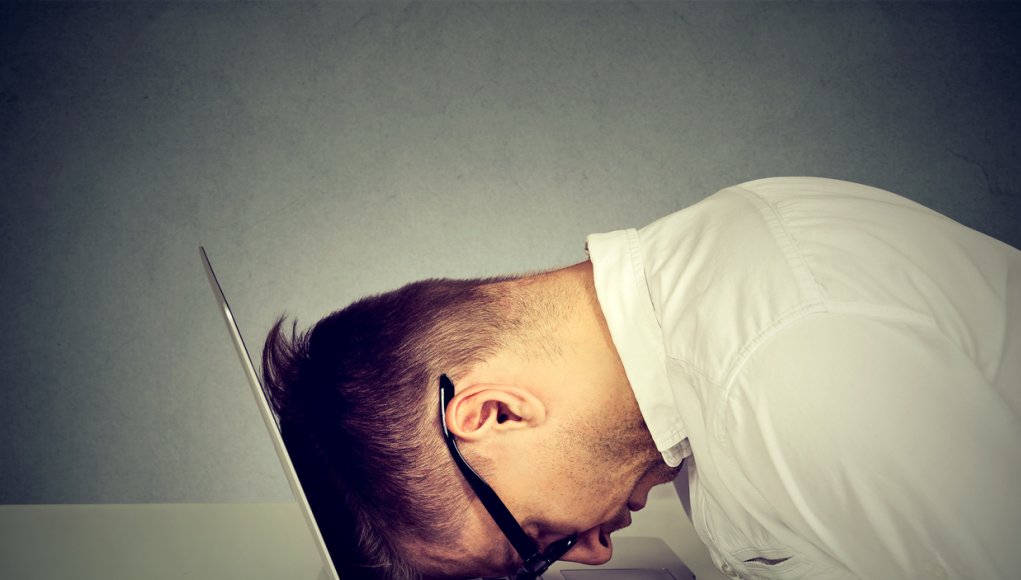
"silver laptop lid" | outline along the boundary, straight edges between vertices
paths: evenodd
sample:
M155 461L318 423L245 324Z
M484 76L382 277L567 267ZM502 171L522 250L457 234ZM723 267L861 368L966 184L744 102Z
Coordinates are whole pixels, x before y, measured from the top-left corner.
M326 580L339 580L339 576L334 565L297 476L280 434L278 422L272 411L255 368L227 301L210 263L204 247L199 246L200 252L207 276L217 301L252 391L262 418L270 435L274 449L282 465L285 476L302 511L322 558Z

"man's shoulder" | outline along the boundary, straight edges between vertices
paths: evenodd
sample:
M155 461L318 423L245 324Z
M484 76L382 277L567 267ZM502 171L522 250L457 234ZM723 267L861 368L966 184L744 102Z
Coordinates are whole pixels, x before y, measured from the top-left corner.
M776 322L821 300L810 274L799 260L795 250L780 237L783 230L770 223L765 207L735 187L720 191L685 209L665 217L638 231L637 240L650 299L657 314L668 355L714 381L722 381L727 368L747 346Z

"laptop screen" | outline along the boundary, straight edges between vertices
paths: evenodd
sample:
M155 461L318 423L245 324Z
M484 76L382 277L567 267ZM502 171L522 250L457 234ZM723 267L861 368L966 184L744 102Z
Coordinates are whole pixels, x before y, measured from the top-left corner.
M276 418L273 414L257 372L228 303L204 248L200 247L201 258L214 295L226 324L234 346L257 404L258 409L267 429L289 485L303 513L323 561L324 572L320 580L340 580L320 530L283 441Z

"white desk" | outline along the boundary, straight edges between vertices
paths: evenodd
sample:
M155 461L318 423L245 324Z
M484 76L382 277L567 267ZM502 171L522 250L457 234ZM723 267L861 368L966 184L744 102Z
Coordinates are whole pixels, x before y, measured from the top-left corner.
M183 580L188 579L315 580L320 570L319 556L295 502L248 504L165 504L0 506L0 578L23 580Z
M15 580L275 580L315 580L321 571L318 555L296 503L42 505L0 506L0 578ZM636 515L633 527L619 532L614 536L661 536L700 580L727 580L716 572L682 512L671 487L663 486L654 490L646 509Z

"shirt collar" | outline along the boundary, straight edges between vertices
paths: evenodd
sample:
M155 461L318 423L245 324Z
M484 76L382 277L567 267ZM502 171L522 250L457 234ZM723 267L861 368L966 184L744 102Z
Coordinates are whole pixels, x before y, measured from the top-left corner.
M613 341L653 440L668 466L676 466L691 452L685 441L687 434L677 408L666 370L666 358L661 329L648 288L638 232L632 229L589 235L586 241L586 250L592 264L596 293Z

